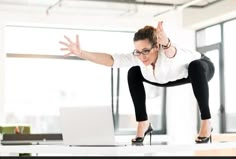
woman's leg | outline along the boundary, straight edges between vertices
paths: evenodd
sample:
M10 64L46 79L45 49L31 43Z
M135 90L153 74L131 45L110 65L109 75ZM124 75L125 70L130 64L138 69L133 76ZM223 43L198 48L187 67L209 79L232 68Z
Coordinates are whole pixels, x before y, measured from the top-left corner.
M139 66L135 66L131 68L130 69L128 72L128 81L129 89L134 106L135 110L136 121L138 122L138 125L136 133L136 137L143 137L145 132L147 129L149 124L146 109L146 96L144 87L143 83L144 79L141 73L140 67ZM132 141L135 141L135 139L132 139Z
M143 83L144 79L141 73L140 67L136 66L133 66L128 72L128 82L130 94L135 108L136 121L144 121L148 120L148 117L146 111L146 96L144 87Z
M201 60L196 60L190 63L188 68L189 78L192 85L193 91L196 98L198 102L199 107L201 114L201 119L203 120L212 118L211 117L211 116L209 108L209 92L208 81L213 77L214 73L214 68L213 64L209 61L204 59L199 59Z
M189 78L191 82L193 89L194 94L198 102L199 108L201 115L201 127L199 132L199 136L202 137L209 137L211 133L211 125L210 120L211 116L209 106L209 92L208 81L213 77L214 73L214 66L209 60L205 59L199 59L201 60L196 60L190 63L188 69L189 74ZM195 139L199 141L202 139Z

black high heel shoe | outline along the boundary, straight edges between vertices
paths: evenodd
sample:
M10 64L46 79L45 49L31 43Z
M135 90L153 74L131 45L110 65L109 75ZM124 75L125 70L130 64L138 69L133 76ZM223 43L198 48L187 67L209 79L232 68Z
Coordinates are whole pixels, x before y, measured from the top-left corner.
M205 143L210 143L208 142L212 143L212 137L210 133L210 136L208 137L199 137L201 136L196 137L200 140L196 140L194 141L198 144ZM213 128L211 128L211 133L213 131Z
M148 128L145 132L143 137L136 137L133 141L132 139L132 144L137 145L143 145L143 142L146 135L149 134L150 136L150 146L151 144L151 138L153 130L152 125L151 127L151 123L149 123L149 127Z

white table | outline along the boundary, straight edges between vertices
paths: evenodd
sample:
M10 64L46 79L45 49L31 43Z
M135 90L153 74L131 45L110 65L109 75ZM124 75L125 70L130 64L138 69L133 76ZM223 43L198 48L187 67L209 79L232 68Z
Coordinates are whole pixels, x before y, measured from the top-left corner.
M236 149L236 142L229 142L225 143L203 144L194 144L182 145L178 144L168 145L154 145L150 146L146 145L142 146L132 146L112 147L71 147L63 145L14 145L16 146L10 145L8 146L4 145L0 145L0 155L10 154L15 153L27 153L49 155L53 155L62 156L66 155L71 156L69 155L76 156L161 156L165 155L169 156L184 155L194 155L194 151L201 150L205 150L228 149Z

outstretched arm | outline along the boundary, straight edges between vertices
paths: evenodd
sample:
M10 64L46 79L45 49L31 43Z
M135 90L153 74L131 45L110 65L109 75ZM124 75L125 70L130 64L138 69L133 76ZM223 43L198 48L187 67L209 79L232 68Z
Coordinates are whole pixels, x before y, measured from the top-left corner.
M74 42L69 38L66 36L63 37L68 41L66 42L59 41L61 42L58 42L64 46L64 47L60 49L63 51L67 51L69 52L64 55L66 56L73 55L77 56L82 59L86 60L99 64L107 66L113 66L114 61L112 56L109 54L105 53L91 52L83 50L80 48L79 37L80 36L76 35L76 41Z
M170 40L167 36L163 28L163 21L159 22L158 21L158 25L156 31L157 29L157 42L162 45L163 50L164 48L165 55L169 58L171 58L175 56L177 49L176 51L175 45L174 47Z

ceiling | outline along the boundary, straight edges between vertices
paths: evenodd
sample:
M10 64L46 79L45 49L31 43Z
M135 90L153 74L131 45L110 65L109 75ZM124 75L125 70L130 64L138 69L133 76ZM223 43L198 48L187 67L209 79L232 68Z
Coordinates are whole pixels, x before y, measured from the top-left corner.
M166 6L178 6L188 3L192 1L195 1L193 0L87 0L90 1L103 1L113 3L111 2L116 3L127 3L132 4L149 5ZM199 8L208 6L215 3L216 2L220 0L202 0L200 1L199 1L190 7L194 7Z
M189 6L190 7L200 8L208 6L220 1L221 0L197 0L199 1L193 0L1 0L0 2L0 6L1 4L14 5L23 5L42 6L48 6L53 5L59 3L74 3L72 4L77 3L77 4L84 3L90 3L90 4L99 2L102 3L108 3L127 4L132 4L145 5L164 6L179 6L195 1L193 5Z
M185 8L189 7L192 8L197 8L201 9L214 4L221 0L0 0L0 6L8 6L25 7L29 7L44 8L48 15L52 10L68 9L66 10L75 11L76 14L80 11L85 11L92 10L95 14L99 14L102 12L106 14L112 14L115 12L120 15L124 15L128 16L132 14L136 14L140 11L145 15L145 11L141 10L140 7L146 7L149 11L153 10L153 16L155 17L174 9Z
M198 24L203 26L213 24L221 19L227 19L231 17L231 13L235 7L235 0L160 0L0 0L0 18L4 19L8 22L13 22L17 21L20 23L46 23L51 24L53 23L58 24L95 26L102 27L107 26L111 28L115 27L120 28L136 28L143 24L154 24L156 21L165 19L165 20L170 22L175 21L175 18L169 18L174 16L179 13L183 15L182 23L185 27L194 26L196 29ZM186 9L182 12L177 10L181 10Z

